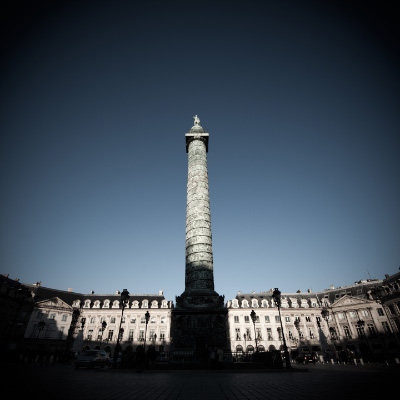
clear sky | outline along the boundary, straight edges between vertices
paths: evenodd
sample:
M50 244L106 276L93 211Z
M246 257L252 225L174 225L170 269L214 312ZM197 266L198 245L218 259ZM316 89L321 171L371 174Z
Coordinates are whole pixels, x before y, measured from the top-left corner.
M389 2L316 1L113 1L10 2L15 6L2 11L0 184L2 188L0 238L1 272L28 284L40 281L47 287L84 293L110 293L127 288L133 294L156 293L161 289L170 301L184 291L187 158L184 133L193 126L193 115L199 115L202 126L210 131L208 163L213 240L215 289L228 300L238 292L266 291L277 286L282 292L318 291L398 272L400 261L400 100L398 16Z

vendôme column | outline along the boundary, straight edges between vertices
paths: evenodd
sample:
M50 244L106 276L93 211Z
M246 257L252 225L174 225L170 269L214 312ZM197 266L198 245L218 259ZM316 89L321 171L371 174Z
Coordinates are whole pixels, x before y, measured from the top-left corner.
M194 125L186 135L186 150L188 154L187 208L186 217L186 256L185 279L185 295L215 295L214 289L213 262L212 240L209 195L207 161L207 157L209 133L204 130L200 125L200 120L197 115L194 118Z

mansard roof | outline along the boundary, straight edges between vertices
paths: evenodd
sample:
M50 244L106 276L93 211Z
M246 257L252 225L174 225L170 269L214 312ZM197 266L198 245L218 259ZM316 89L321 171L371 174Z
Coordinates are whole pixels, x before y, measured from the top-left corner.
M93 293L89 294L83 294L70 291L66 291L28 284L23 284L35 293L36 302L57 297L69 305L72 306L76 300L80 300L82 305L89 298L93 304L97 299L102 303L106 300L110 300L111 303L116 300L120 300L121 296L120 293L108 294L97 294ZM137 300L141 308L142 301L146 299L150 303L156 299L159 303L159 307L162 300L166 300L163 294L130 294L129 302Z

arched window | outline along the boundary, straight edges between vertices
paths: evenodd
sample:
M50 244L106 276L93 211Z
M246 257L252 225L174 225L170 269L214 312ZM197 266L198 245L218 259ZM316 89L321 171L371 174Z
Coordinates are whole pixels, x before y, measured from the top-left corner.
M91 301L89 300L85 300L84 307L85 308L90 308L90 305Z
M114 300L112 306L112 308L119 308L119 301L118 300Z
M254 347L252 345L248 345L247 348L247 352L249 353L253 353L254 351Z
M156 324L156 317L152 316L150 319L150 323L152 324Z
M139 302L136 300L132 302L132 308L139 308Z
M237 299L233 299L232 302L232 308L238 308L239 306L238 301Z
M161 324L166 324L167 320L168 319L164 316L162 316L161 319Z
M258 302L258 300L253 298L251 302L252 303L252 307L254 308L258 308L259 307Z
M109 308L110 304L110 300L106 299L103 304L103 308Z
M147 301L146 299L142 301L142 308L148 308L148 299Z
M100 308L100 301L98 300L97 299L94 303L93 309L94 308Z
M162 303L161 308L168 308L168 305L167 300L163 300Z
M151 307L152 308L158 308L158 303L155 299L153 302L152 300Z
M263 299L261 302L261 307L266 308L268 308L268 304L267 300Z
M265 347L263 345L259 345L258 347L258 351L263 352L265 352Z
M241 345L237 345L236 348L236 352L241 353L243 352L243 347Z
M249 306L249 304L247 300L243 300L242 303L242 308L248 308Z

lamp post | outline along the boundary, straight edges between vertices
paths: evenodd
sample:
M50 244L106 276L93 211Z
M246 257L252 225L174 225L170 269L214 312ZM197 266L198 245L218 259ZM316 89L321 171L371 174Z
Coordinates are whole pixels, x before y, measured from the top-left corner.
M244 333L243 336L245 344L245 351L244 351L246 354L247 350L246 341L247 337L246 333Z
M107 326L107 322L104 320L103 322L102 320L101 333L100 345L99 347L101 350L101 344L102 346L103 338L102 340L104 332Z
M283 342L285 358L286 360L286 367L287 369L291 369L292 367L290 362L288 350L284 333L281 315L280 311L281 301L281 293L278 288L275 288L273 292L272 297L275 303L275 304L278 308L278 310L280 322L282 333Z
M145 348L146 344L147 327L149 319L150 319L150 315L148 311L147 311L145 315L145 329L144 346L144 357L146 358Z
M257 352L258 352L257 342L257 338L255 324L257 318L256 314L253 309L250 315L253 323L254 328L255 340L256 353Z
M38 330L37 339L38 339L41 332L44 328L46 324L45 323L42 319L40 322L39 320L38 326Z
M124 310L129 300L129 293L127 289L123 289L122 293L121 294L121 306L122 310L120 323L118 332L117 337L117 342L114 353L113 368L116 368L117 364L117 360L119 352L119 347L121 327L123 316Z

